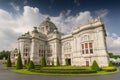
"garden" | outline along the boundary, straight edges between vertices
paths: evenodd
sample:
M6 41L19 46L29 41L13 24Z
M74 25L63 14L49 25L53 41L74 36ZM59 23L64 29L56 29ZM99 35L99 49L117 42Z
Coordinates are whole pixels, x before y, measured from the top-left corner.
M96 61L93 62L92 66L87 67L85 66L67 66L69 65L64 66L60 65L58 57L57 60L57 65L51 64L53 65L46 65L46 60L44 55L42 58L42 60L41 65L34 65L33 61L30 61L30 58L28 58L28 62L27 64L23 66L21 59L21 55L20 52L17 60L17 64L15 65L14 66L12 70L14 72L16 72L26 74L37 74L52 75L86 75L84 76L93 75L97 75L110 74L115 73L119 71L112 63L113 62L110 62L108 67L99 67ZM10 55L8 55L7 64L6 62L6 67L12 67L12 64L10 60Z

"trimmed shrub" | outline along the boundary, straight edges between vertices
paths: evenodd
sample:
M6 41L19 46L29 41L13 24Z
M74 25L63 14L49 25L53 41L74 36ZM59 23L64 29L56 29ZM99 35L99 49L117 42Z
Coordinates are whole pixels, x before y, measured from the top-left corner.
M53 58L52 65L53 67L54 65L54 60Z
M6 67L11 67L12 65L10 57L10 54L8 54L7 63L6 62Z
M113 67L114 66L112 62L110 60L109 65L109 67Z
M93 70L99 71L100 69L96 61L94 60L92 65L91 68Z
M28 60L26 65L25 66L27 69L29 67L30 59L30 57L28 57Z
M41 66L44 67L46 66L46 63L45 52L42 58Z
M39 70L31 70L32 72L45 73L49 73L53 74L51 73L56 74L56 73L59 74L83 74L96 73L98 71L94 70L67 70L69 69L65 70L67 69L61 70L46 70L43 69Z
M116 67L106 67L102 68L103 71L112 72L117 70Z
M64 60L66 61L66 66L70 65L69 64L68 59Z
M16 69L23 69L22 59L21 58L21 54L19 50L17 61Z
M60 66L59 57L57 55L57 66Z
M27 62L28 66L30 62L30 57L28 57L28 64Z
M28 68L28 70L34 69L35 67L33 61L30 61Z

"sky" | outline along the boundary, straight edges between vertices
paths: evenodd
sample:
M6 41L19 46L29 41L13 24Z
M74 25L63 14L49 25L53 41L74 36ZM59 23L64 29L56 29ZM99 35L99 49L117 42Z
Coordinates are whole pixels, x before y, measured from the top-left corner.
M104 22L107 33L106 44L107 42L107 48L109 52L112 52L116 54L120 54L120 16L120 4L119 6L120 1L118 0L0 0L0 51L5 50L12 50L17 47L17 37L29 31L32 31L34 26L36 26L38 27L43 20L45 20L46 17L50 17L53 23L58 27L59 31L63 32L67 34L68 33L72 30L73 27L78 26L98 17L98 16L101 17L102 21Z

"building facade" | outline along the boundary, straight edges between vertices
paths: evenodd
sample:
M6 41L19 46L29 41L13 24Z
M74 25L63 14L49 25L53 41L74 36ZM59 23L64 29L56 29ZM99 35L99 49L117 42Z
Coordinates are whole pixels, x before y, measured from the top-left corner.
M22 58L23 64L26 64L29 56L30 58L36 65L41 63L41 59L44 53L45 55L47 64L50 65L51 65L53 61L55 65L58 57L61 65L66 65L66 62L68 65L77 66L91 66L94 60L96 60L99 66L103 67L104 66L108 66L109 61L108 59L108 55L106 45L106 31L103 22L99 19L101 18L97 18L93 20L92 20L85 24L77 27L74 27L70 34L66 34L66 35L58 31L58 30L55 24L51 21L49 17L47 19L41 23L38 27L34 27L34 29L32 32L28 32L18 37L18 50L20 50ZM16 58L13 50L12 57L12 61L15 62L16 62L17 58Z

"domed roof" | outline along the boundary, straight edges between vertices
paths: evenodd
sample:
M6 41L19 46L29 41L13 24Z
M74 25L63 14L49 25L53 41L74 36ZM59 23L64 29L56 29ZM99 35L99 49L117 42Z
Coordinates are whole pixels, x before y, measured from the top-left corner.
M46 26L50 27L54 29L58 29L57 28L53 22L51 22L51 20L48 16L45 21L44 21L39 25L39 29L44 26Z

